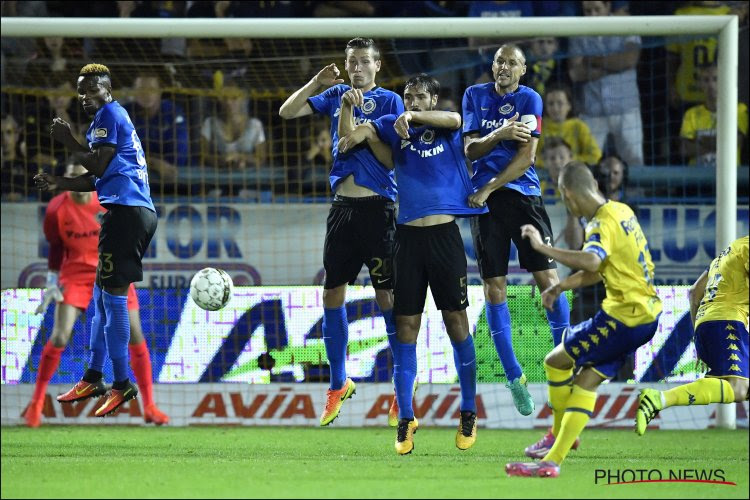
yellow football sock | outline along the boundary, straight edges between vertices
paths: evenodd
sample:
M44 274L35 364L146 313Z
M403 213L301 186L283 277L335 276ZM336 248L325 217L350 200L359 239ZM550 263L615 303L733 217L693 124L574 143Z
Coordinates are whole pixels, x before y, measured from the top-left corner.
M718 378L702 378L691 383L682 385L666 391L661 391L664 396L665 407L675 406L706 405L712 403L727 403L734 402L735 398L734 392L731 386L726 380Z
M575 384L568 399L559 434L556 437L555 443L549 452L543 459L545 461L553 461L559 465L564 460L575 441L581 433L588 421L594 409L597 397L596 392L583 389Z
M549 404L553 410L554 422L552 430L553 435L557 436L559 432L567 401L571 393L571 387L573 375L573 369L560 369L550 366L545 361L544 366L548 382L548 398Z

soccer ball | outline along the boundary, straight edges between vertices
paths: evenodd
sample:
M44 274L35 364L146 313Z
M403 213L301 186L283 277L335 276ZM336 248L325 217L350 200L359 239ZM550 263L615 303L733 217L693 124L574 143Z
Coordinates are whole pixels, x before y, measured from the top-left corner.
M205 310L214 311L221 309L228 303L232 295L233 287L233 283L231 278L225 271L209 267L201 270L196 273L192 279L190 285L190 295L194 302L201 308Z

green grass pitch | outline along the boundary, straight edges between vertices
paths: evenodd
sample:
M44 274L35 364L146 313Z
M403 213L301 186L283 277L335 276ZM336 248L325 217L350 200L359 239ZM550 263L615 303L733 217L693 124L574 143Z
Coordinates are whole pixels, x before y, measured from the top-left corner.
M540 431L493 430L479 429L477 444L465 453L454 448L454 430L445 428L421 428L416 437L414 454L398 457L393 450L395 429L291 428L228 427L150 428L106 426L88 427L44 427L37 429L2 427L2 498L34 497L59 498L255 497L372 498L586 498L595 497L618 498L748 498L748 430L652 431L640 439L628 430L585 430L581 449L571 452L558 479L507 478L503 470L505 462L523 459L522 449L540 436ZM685 483L660 483L613 485L595 484L595 469L658 469L667 476L669 469L723 469L725 480L735 482L737 486Z

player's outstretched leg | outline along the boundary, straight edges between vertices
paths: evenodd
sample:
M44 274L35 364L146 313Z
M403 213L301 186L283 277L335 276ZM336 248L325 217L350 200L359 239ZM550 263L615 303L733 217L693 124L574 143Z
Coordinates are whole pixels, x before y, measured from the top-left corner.
M636 413L635 430L638 435L643 435L647 429L648 425L663 409L673 406L704 405L715 403L730 403L736 400L734 390L728 381L720 378L708 377L664 391L660 391L652 389L642 389L639 398L639 406Z
M395 387L394 388L394 397L390 406L388 416L388 422L390 427L397 427L399 420L399 410L398 399L395 393ZM418 388L419 384L417 380L415 380L413 389L412 398L416 395Z
M476 355L473 337L469 334L462 342L452 342L454 354L454 361L457 371L461 389L460 418L455 440L456 447L461 450L467 450L475 443L477 434L476 393Z
M535 459L542 459L551 449L555 442L555 436L551 428L539 441L525 448L524 452L526 456ZM573 450L577 450L580 445L580 438L576 438L571 448Z
M61 355L65 347L57 347L49 340L45 345L42 352L34 392L30 402L24 414L24 418L27 426L33 428L41 426L41 416L45 399L47 386L59 365Z
M418 422L414 415L412 401L417 369L416 343L402 343L396 339L395 345L396 356L394 360L394 378L396 393L399 405L399 420L395 445L396 452L401 455L410 454L414 447L413 436L418 426Z
M638 435L643 435L645 432L649 423L655 418L664 407L662 400L662 395L661 391L650 389L641 389L639 397L639 406L636 412L635 425L635 430Z
M418 429L418 421L415 417L410 419L406 418L400 419L397 428L397 437L394 445L397 453L400 455L406 455L411 453L414 448L414 435Z
M536 459L542 459L551 449L555 442L555 437L559 434L561 425L568 399L570 397L573 378L573 368L568 368L564 369L556 368L551 365L545 360L544 365L548 388L548 403L553 412L554 423L551 429L538 441L534 444L527 447L524 451L528 457ZM572 449L577 449L581 443L578 437L572 445Z
M323 338L330 369L330 386L326 394L326 403L320 418L320 426L327 426L337 417L344 401L354 395L356 386L346 375L346 369L345 365L348 339L348 323L346 307L343 305L339 307L324 308L323 331Z
M95 411L95 416L102 417L112 414L124 403L134 398L138 395L138 390L134 384L129 380L127 380L125 387L121 389L112 389L109 394L104 404Z
M326 426L333 422L338 416L344 401L352 397L356 392L356 384L348 377L341 388L336 390L328 388L326 395L326 404L320 419L320 426Z
M511 319L507 303L493 304L487 301L486 308L487 321L495 348L508 380L507 386L511 391L515 407L522 415L527 416L533 413L535 406L532 398L528 391L526 378L513 350L512 339Z
M104 331L106 316L100 287L95 284L93 294L94 305L95 309L92 321L90 337L90 352L89 367L84 374L83 379L76 384L72 389L56 398L60 403L70 403L90 398L104 395L107 389L102 379L105 360L107 353Z
M153 396L153 382L152 369L149 351L145 340L137 344L129 344L130 364L136 378L137 384L143 400L144 412L144 421L147 423L153 423L157 425L169 424L169 416L163 413L156 405Z
M531 462L527 463L519 462L506 463L505 469L507 476L524 477L539 477L543 478L558 477L560 472L559 467L555 462L547 461L540 462Z

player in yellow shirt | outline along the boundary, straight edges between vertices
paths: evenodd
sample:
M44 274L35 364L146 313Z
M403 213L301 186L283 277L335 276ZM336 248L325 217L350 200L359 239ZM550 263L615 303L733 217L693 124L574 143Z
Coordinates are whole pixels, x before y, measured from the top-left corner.
M648 424L660 411L670 406L705 405L712 403L724 403L739 402L748 399L748 305L749 236L745 236L736 240L713 260L708 270L703 272L690 290L691 317L695 326L695 343L698 356L710 369L704 378L665 391L642 389L639 399L639 407L636 413L636 433L644 435Z
M717 68L714 64L702 69L699 79L701 87L705 90L705 103L689 108L684 114L680 132L682 156L687 159L690 165L715 166L716 160L717 99L718 93ZM737 149L737 164L740 164L741 148L748 134L748 109L746 104L739 102L737 112L737 129L738 134ZM545 121L545 130L549 127Z
M543 461L528 463L508 463L505 472L511 476L536 477L557 477L563 460L574 445L593 412L596 400L596 390L602 382L615 376L628 355L650 340L656 331L662 306L653 284L654 268L646 239L633 211L626 204L607 200L598 190L597 183L588 167L580 162L572 161L563 168L558 184L564 202L572 215L585 217L589 221L585 230L583 250L577 251L560 249L545 245L536 229L528 225L521 227L522 237L527 238L535 250L569 267L580 270L542 293L543 306L550 307L564 291L604 281L606 292L601 308L593 318L569 328L563 335L563 341L545 357L544 366L548 381L548 395L554 418L553 430L536 443L526 449L526 454Z

